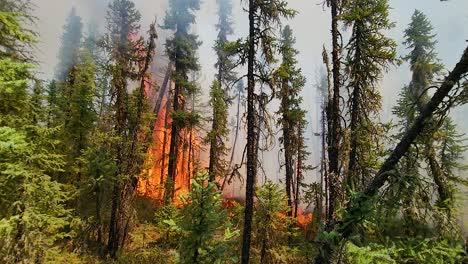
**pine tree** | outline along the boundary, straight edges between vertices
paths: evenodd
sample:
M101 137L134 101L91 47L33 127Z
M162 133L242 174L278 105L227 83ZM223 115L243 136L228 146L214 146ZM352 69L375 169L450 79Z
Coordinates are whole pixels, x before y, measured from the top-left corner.
M295 40L292 34L292 29L286 25L282 31L281 45L279 50L282 57L282 63L277 72L278 77L279 89L277 96L281 102L279 110L277 113L280 117L277 123L280 125L283 135L280 139L283 145L284 156L285 178L287 202L290 209L288 213L291 217L293 213L293 204L296 200L293 194L294 189L297 194L297 186L294 186L294 182L299 183L298 178L294 179L294 158L298 161L300 157L298 151L301 147L300 144L304 145L303 140L300 134L305 112L299 108L302 100L300 93L305 84L305 78L298 67L296 58L298 51L294 48ZM301 161L304 161L303 157L301 155Z
M189 29L195 21L195 17L194 12L200 9L200 0L186 0L182 1L172 0L169 3L169 9L166 14L162 28L175 31L173 37L168 39L166 43L166 53L174 65L174 72L172 78L175 84L173 93L171 134L170 141L168 170L167 175L164 198L166 204L170 203L174 197L174 191L177 161L178 161L178 150L182 145L180 141L181 132L187 124L191 123L190 120L196 121L200 118L198 114L187 111L185 103L185 98L189 98L197 89L196 85L188 79L188 73L199 70L199 66L196 52L201 43L197 39L197 35L189 33Z
M350 92L349 98L350 132L350 150L348 166L347 186L351 192L363 190L378 169L380 157L383 151L382 146L382 140L386 128L375 119L381 108L381 97L377 86L383 72L396 61L396 43L384 35L385 31L391 29L394 25L388 20L389 8L387 0L350 1L343 12L342 18L346 26L352 27L352 34L347 49L346 70L349 81L347 85Z

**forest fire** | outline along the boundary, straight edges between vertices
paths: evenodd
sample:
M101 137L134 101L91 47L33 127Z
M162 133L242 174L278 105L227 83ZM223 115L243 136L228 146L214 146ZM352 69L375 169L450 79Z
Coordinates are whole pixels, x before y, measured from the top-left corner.
M306 209L298 209L297 216L295 217L296 219L296 223L299 228L306 228L309 223L311 222L313 217L312 212ZM244 204L245 202L245 198L233 195L232 193L226 193L222 195L223 201L223 205L225 208L232 209L238 204ZM280 217L282 218L286 218L286 214L282 213L280 213Z
M170 63L167 67L165 76L158 93L154 93L149 89L145 90L150 101L154 101L153 106L155 117L152 138L152 143L148 151L148 156L146 162L146 168L138 185L138 192L142 195L157 201L162 201L164 198L164 188L166 183L169 160L169 149L171 138L171 126L172 121L171 114L171 106L170 93L173 83L170 79L172 72L172 67ZM180 134L180 146L177 151L176 174L174 181L175 184L174 188L176 197L189 189L191 179L193 175L195 161L197 159L195 150L199 144L196 136L196 132L184 130Z

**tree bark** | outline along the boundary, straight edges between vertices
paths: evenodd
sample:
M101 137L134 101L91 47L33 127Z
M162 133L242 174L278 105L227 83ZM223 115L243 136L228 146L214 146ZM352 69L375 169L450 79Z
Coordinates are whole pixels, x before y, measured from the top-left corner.
M339 153L340 109L340 88L341 84L340 75L340 60L339 58L340 50L338 24L338 0L330 0L332 22L331 26L332 30L332 63L333 67L332 71L333 75L333 94L332 99L329 104L330 115L329 115L331 126L329 129L329 142L328 146L329 166L329 181L328 185L329 189L329 199L328 218L327 216L328 223L334 223L334 214L338 192L337 180L339 176Z
M249 28L248 51L248 69L247 77L248 81L247 104L247 168L246 191L246 202L244 216L244 224L242 244L241 264L249 264L251 237L253 212L254 192L254 184L257 172L257 153L256 149L257 145L256 140L256 126L255 87L254 71L255 55L255 18L256 8L254 0L249 0Z
M291 139L292 127L289 115L286 112L290 110L289 93L285 92L289 89L287 80L282 80L282 89L284 94L282 94L281 106L282 110L282 119L283 141L284 150L285 166L285 179L287 200L287 204L290 209L287 215L292 217L292 194L291 190L293 174L294 173L293 164L293 152Z

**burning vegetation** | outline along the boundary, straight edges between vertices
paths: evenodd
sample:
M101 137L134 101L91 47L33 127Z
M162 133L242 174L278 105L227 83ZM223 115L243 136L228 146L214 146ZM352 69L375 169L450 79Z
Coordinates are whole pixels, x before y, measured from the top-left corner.
M331 45L323 48L324 75L320 84L321 132L315 132L321 139L320 171L311 166L307 144L308 125L303 92L307 82L299 63L293 26L284 24L298 13L282 0L257 0L241 1L249 23L247 36L233 41L233 0L217 0L217 37L213 47L216 57L211 86L202 88L197 78L201 68L198 56L201 41L194 28L202 3L198 0L169 0L164 19L150 24L147 33L142 29L140 12L132 0L109 0L103 33L92 27L84 34L83 23L76 9L72 9L64 27L56 76L50 81L39 80L32 50L39 36L34 32L35 18L30 0L0 0L0 263L179 263L183 264L236 263L368 263L467 263L466 244L456 224L459 191L466 182L459 172L466 168L461 163L466 147L464 137L449 114L452 107L468 103L468 47L452 71L444 71L435 51L436 36L428 18L421 11L415 10L404 36L403 45L410 51L400 60L397 55L397 43L387 35L396 23L390 22L390 0L326 0L323 7L330 8ZM393 110L397 123L388 124L380 120L382 101L380 82L390 68L403 62L409 63L410 78ZM277 182L273 182L260 152L273 150L274 144L278 150ZM209 100L199 98L201 89L209 92ZM321 178L315 182L310 175L316 169ZM246 145L240 146L238 137L245 137ZM158 31L169 36L160 40ZM233 116L233 129L227 120Z

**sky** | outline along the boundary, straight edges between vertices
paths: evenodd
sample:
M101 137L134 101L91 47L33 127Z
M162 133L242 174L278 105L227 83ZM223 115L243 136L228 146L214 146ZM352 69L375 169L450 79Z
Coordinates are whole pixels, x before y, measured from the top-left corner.
M303 92L304 106L308 111L309 128L308 134L312 165L317 165L320 155L320 141L312 132L319 132L319 108L317 104L316 84L322 65L322 46L330 47L330 11L318 0L288 0L289 6L300 12L293 20L283 22L292 26L296 40L296 47L299 51L298 61L308 81ZM390 8L390 20L395 22L395 27L387 32L398 44L398 56L404 56L408 52L403 45L403 32L409 23L413 10L418 9L427 15L433 26L437 41L436 50L441 60L447 69L452 69L467 45L468 35L468 0L452 0L441 2L437 0L389 0ZM92 21L103 29L108 0L31 0L36 5L37 29L41 37L38 46L37 57L41 63L40 74L44 79L50 79L54 74L63 26L66 18L72 7L76 7L78 14L82 16L85 26ZM214 65L216 57L212 48L216 35L217 9L216 0L202 0L201 9L197 13L197 24L192 28L203 42L199 50L199 57L202 68L199 82L203 90L207 91L215 73ZM407 64L392 67L384 76L379 87L383 97L383 107L382 118L387 121L392 120L391 109L395 104L401 88L409 81L411 76ZM146 31L149 24L156 18L160 24L165 14L166 0L134 0L137 8L142 13L142 30ZM235 34L231 39L246 37L248 30L248 22L246 14L242 8L247 1L233 0L233 18ZM265 171L269 178L277 181L280 177L278 143L273 149L262 154ZM463 132L468 131L468 122L465 117L468 112L468 107L461 107L453 111L452 115ZM160 45L169 33L160 31ZM311 179L317 176L317 172L309 172ZM240 147L245 143L245 139L240 139Z

